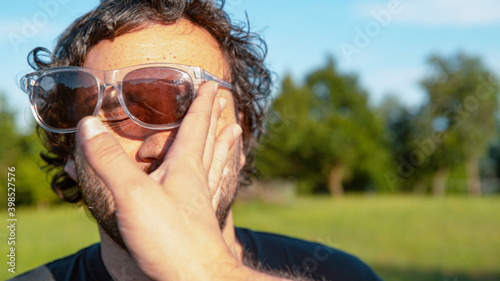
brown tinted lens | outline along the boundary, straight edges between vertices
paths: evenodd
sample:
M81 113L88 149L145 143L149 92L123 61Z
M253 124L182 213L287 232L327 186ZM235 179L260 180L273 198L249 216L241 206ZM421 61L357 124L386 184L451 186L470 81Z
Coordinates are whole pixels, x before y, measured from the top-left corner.
M154 67L136 70L126 75L123 80L122 91L126 106L130 113L139 120L145 123L153 125L168 125L173 124L182 120L194 98L194 91L192 81L187 73L174 69L162 67Z
M95 110L98 98L98 84L95 78L91 74L79 71L66 70L47 74L39 77L34 86L34 99L36 110L42 121L49 126L58 129L71 129L76 128L77 124L83 117L92 115Z

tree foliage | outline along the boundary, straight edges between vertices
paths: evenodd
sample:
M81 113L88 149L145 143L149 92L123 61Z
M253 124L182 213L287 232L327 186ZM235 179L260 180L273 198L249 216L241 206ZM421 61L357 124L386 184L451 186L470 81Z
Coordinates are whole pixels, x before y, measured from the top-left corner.
M386 171L384 175L391 189L405 192L414 190L419 183L415 180L422 177L425 173L419 165L418 161L422 161L415 152L415 143L419 128L416 123L417 114L411 110L401 102L401 97L396 95L388 95L382 102L377 109L378 113L384 121L386 132L388 139L392 158L394 165L394 169Z
M498 89L498 81L484 65L479 58L460 54L448 58L436 55L429 57L430 70L421 83L427 95L427 101L414 115L405 113L388 127L393 134L399 135L400 139L396 139L396 147L392 146L397 160L397 174L391 174L390 183L402 186L410 184L417 190L424 191L430 189L436 195L443 195L446 191L448 179L451 173L456 178L463 178L453 184L455 189L462 184L472 194L480 194L480 160L488 150L493 137L497 135Z
M432 166L436 172L452 168L462 163L465 165L468 191L472 194L481 194L479 171L479 159L486 153L491 140L495 136L497 124L496 113L498 109L498 84L491 71L487 69L479 58L461 54L447 58L435 55L428 60L433 72L421 82L427 93L429 101L423 109L421 117L426 129L423 133L428 134L437 134L441 137L435 141L435 149L429 153L427 164ZM434 186L436 192L442 192L443 187Z
M368 105L366 92L360 87L356 77L339 73L331 58L325 66L309 74L304 85L296 85L288 75L283 81L281 92L272 104L271 114L267 129L268 134L261 144L257 157L257 164L264 177L276 177L293 179L299 182L299 186L303 192L328 191L333 194L342 194L344 184L348 189L367 190L379 190L388 188L383 175L383 169L388 169L390 164L390 155L387 150L382 121Z
M15 167L15 169L16 205L25 204L35 204L39 206L46 205L55 202L59 202L58 197L52 192L45 173L40 168L41 160L39 154L42 149L41 145L34 130L27 134L20 134L15 124L15 113L8 105L5 96L0 93L0 130L2 133L0 140L0 171L0 181L7 182L8 167ZM0 203L2 207L7 206L6 201L6 196L1 196Z

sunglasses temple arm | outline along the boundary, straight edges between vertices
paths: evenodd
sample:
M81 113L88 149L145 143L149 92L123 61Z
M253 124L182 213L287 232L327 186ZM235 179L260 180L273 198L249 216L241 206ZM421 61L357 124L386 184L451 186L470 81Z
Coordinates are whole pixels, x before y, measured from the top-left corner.
M203 80L208 81L214 81L218 83L220 87L222 87L230 90L234 90L234 88L231 84L224 80L204 70L203 71Z

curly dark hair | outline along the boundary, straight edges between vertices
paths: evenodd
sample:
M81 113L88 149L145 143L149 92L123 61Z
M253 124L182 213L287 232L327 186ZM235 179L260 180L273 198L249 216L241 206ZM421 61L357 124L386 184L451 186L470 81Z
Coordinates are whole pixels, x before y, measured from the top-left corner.
M264 112L271 89L271 73L264 63L264 59L267 53L267 46L260 36L250 31L249 24L233 24L223 9L224 1L184 0L102 0L97 8L77 19L62 33L53 52L41 47L33 49L28 56L29 64L36 70L59 66L82 66L89 50L103 40L111 39L130 32L140 30L146 23L171 24L182 18L186 19L208 31L219 44L230 71L230 80L235 89L233 93L238 111L243 113L243 119L239 120L243 130L243 146L247 161L240 175L240 183L244 185L250 183L250 176L255 173L254 160L254 150L263 131ZM51 133L38 126L37 131L47 151L40 154L46 163L45 168L52 177L51 185L53 190L63 199L68 202L81 202L82 196L79 185L64 172L64 165L74 148L74 134Z

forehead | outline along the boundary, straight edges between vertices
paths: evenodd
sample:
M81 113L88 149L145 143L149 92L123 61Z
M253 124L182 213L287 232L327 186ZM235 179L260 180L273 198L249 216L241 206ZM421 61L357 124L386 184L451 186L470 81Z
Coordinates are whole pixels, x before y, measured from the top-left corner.
M100 42L91 49L86 56L84 66L91 68L105 70L112 70L140 64L165 62L181 64L201 67L210 72L224 78L224 58L218 44L212 36L204 29L193 24L189 20L182 19L173 24L167 25L153 24L134 32L128 33L111 40L105 40Z

